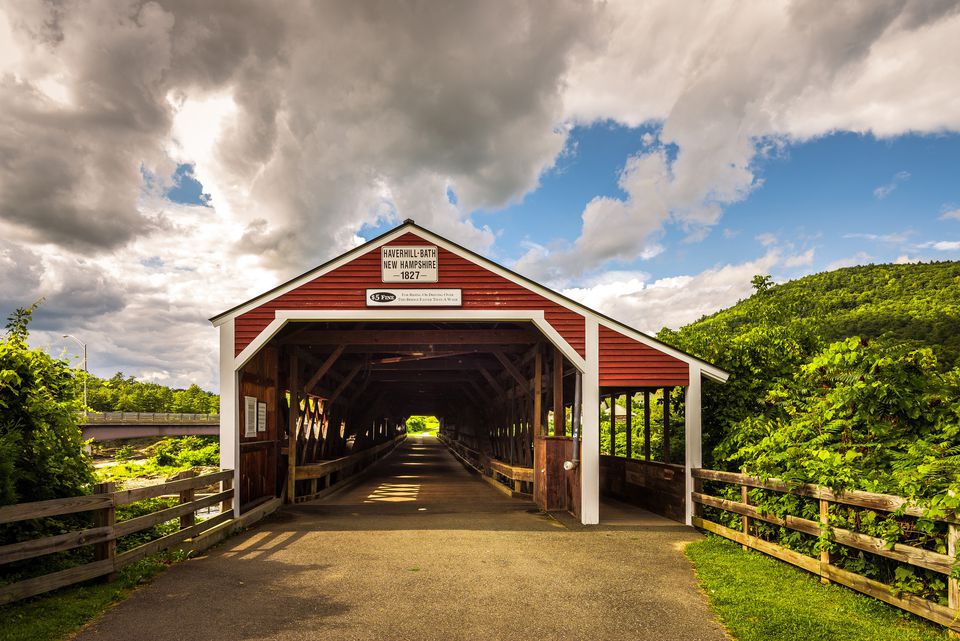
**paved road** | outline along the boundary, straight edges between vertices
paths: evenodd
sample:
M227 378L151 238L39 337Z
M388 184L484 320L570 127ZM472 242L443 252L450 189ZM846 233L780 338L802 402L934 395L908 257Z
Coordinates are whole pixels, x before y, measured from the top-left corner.
M593 528L568 527L531 509L532 504L505 496L464 470L434 438L410 438L361 483L329 499L287 509L212 550L205 557L176 565L77 636L80 641L257 640L433 640L515 639L720 640L726 638L698 589L690 565L679 549L698 535L681 525L625 506L605 505L601 514L609 524Z

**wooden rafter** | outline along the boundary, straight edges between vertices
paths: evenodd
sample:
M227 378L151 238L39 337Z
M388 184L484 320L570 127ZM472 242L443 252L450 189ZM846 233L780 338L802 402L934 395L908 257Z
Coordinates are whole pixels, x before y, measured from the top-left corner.
M308 381L304 387L304 390L309 394L314 387L330 369L336 362L343 353L345 346L339 344L327 358Z
M358 374L365 364L363 361L354 366L333 393L329 401L330 404L337 400L356 375Z
M501 363L509 374L513 377L524 393L529 392L529 384L527 380L520 371L506 355L501 350L494 350L493 353L495 356Z
M506 392L496 379L486 368L478 367L478 370L492 388L493 388L497 395L502 397L506 395Z

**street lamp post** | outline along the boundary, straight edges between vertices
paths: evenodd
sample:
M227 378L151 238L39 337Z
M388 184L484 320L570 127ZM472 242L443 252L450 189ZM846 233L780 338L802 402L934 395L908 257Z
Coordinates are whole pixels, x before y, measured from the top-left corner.
M73 335L63 335L63 338L71 339L81 346L83 355L83 369L85 373L83 381L83 397L84 413L86 416L87 410L87 348L86 344Z

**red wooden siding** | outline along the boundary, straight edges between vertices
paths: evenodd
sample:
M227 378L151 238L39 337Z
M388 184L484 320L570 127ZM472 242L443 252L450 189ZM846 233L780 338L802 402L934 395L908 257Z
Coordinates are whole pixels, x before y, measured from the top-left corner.
M650 386L654 387L667 386L686 386L690 377L687 363L648 346L605 326L601 325L599 329L599 378L601 386L614 386L633 387Z
M579 354L584 355L584 320L583 316L441 247L438 251L439 267L439 282L415 287L458 288L462 290L463 309L505 309L544 310L545 318ZM277 309L365 309L365 289L382 286L380 267L380 248L377 247L342 266L271 300L237 317L235 328L235 348L238 355L273 320ZM407 233L393 241L389 245L414 245L433 244L412 233ZM403 288L403 284L389 284L389 288Z

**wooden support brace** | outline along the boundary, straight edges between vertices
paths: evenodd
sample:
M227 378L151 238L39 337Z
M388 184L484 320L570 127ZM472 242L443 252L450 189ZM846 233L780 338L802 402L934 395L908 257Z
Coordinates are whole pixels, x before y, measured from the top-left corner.
M296 485L297 449L300 406L299 389L299 358L295 351L290 356L289 388L288 441L288 470L287 493L287 503L294 504L296 497L295 487Z
M543 410L542 395L542 389L543 385L542 376L542 357L541 350L538 348L535 355L534 364L534 397L533 420L533 434L536 438L542 436L542 432L543 428L541 423Z
M663 391L663 463L671 463L670 440L670 396L671 388L665 387Z
M632 436L633 429L632 422L633 392L632 390L627 392L625 400L626 422L626 457L629 459L633 459Z
M745 536L750 536L750 518L744 514L742 517L742 531ZM741 502L745 505L749 505L749 488L745 485L741 485ZM745 551L750 548L746 544L742 544L742 549Z
M315 386L330 369L344 352L346 345L339 345L334 350L327 358L305 385L303 390L309 395Z
M179 500L180 504L184 504L192 502L195 498L195 490L192 488L179 492ZM195 524L195 513L191 512L180 517L180 529L185 529ZM184 471L179 474L179 478L192 478L197 475L193 469Z
M960 583L956 578L948 577L948 608L953 611L955 615L960 615ZM958 536L960 538L960 527L953 523L949 523L947 533L947 554L954 559L954 565L956 565ZM951 631L952 638L960 638L960 634Z
M651 422L650 397L650 391L643 391L644 403L644 460L649 461L651 457L651 436L650 432Z
M515 379L521 390L525 394L529 392L529 383L519 370L502 351L496 349L493 353L511 376Z

